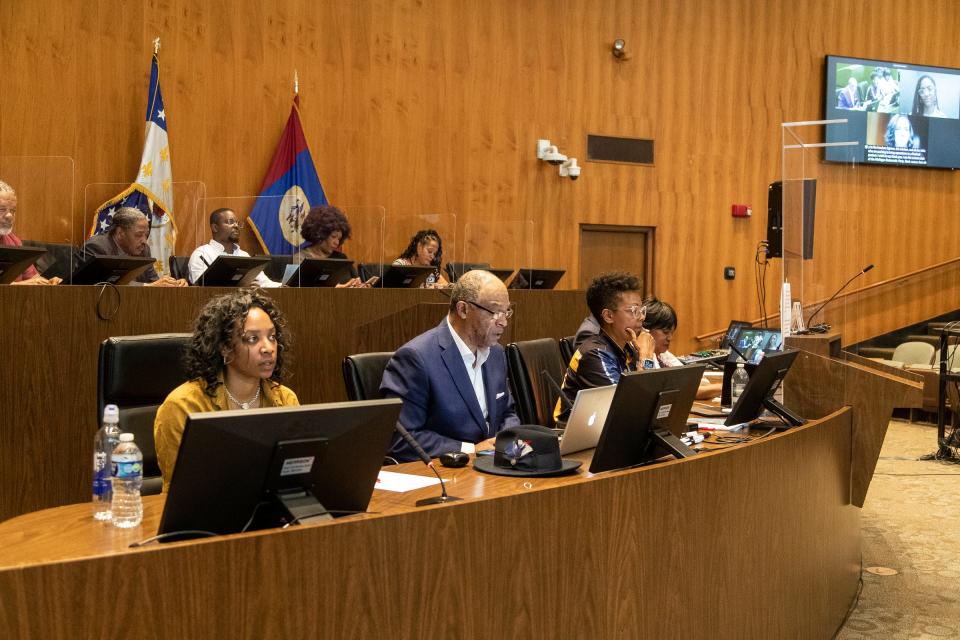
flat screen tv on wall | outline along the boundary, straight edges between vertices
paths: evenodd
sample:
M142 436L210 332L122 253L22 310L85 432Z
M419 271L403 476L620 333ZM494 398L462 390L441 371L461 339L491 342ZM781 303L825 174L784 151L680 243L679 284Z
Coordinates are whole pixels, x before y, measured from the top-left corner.
M824 154L827 161L957 169L960 165L960 70L896 62L835 56L826 56L825 119L847 118L847 125L830 125L826 127L826 142L856 141L856 146L827 147Z

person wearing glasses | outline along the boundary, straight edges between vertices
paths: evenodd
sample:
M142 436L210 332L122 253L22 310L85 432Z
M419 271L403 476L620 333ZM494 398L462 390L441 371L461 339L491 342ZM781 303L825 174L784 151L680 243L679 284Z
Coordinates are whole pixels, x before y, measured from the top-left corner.
M448 314L436 327L418 336L398 349L385 368L380 389L383 396L400 398L403 402L399 420L431 458L450 451L472 453L477 450L492 449L495 437L500 430L519 424L512 396L508 388L506 356L499 341L513 313L507 289L499 278L486 271L474 270L463 275L451 288ZM399 435L395 434L389 455L400 461L417 460L416 454Z
M587 305L600 327L599 332L583 340L571 359L563 379L562 388L564 398L559 398L554 413L557 423L565 423L578 393L582 389L616 384L623 373L643 368L651 369L656 367L654 338L643 327L645 316L640 280L633 273L613 272L600 275L592 281L586 292Z
M197 247L190 256L188 263L190 282L197 283L208 267L221 255L239 256L248 257L248 253L239 247L240 223L234 211L228 208L219 208L212 212L209 220L212 238L209 243ZM254 282L259 286L266 288L281 287L281 283L272 280L261 271L256 277Z

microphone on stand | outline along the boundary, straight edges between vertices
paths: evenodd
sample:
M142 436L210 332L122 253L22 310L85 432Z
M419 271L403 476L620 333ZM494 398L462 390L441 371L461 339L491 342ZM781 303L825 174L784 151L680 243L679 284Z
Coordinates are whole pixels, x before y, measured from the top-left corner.
M418 500L416 506L421 506L451 502L461 500L461 498L447 495L444 482L429 456L404 426L398 421L394 427L404 440L417 454L421 461L435 473L440 482L442 492L440 496Z
M826 306L831 302L850 284L856 279L874 268L875 265L871 263L866 266L859 272L844 283L829 299L819 306L809 318L807 322L808 329L796 333L800 334L819 333L824 333L832 327L828 324L824 322L813 326L812 322L813 318Z
M568 408L572 408L572 404L563 392L561 387L553 378L545 368L541 373L548 381L553 389L557 392L562 404Z

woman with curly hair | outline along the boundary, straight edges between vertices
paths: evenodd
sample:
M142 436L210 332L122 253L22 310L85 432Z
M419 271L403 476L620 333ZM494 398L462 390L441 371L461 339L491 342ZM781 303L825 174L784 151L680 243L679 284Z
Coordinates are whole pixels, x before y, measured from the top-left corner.
M442 263L442 242L438 232L432 229L419 230L414 236L405 250L392 264L397 265L429 266L434 268L434 273L429 276L423 286L427 287L445 287L450 285L443 277L440 270Z
M330 205L321 205L311 208L301 225L301 235L307 244L294 257L294 262L298 263L307 258L324 259L348 259L341 250L343 243L351 237L351 227L347 218L338 208ZM349 287L354 288L364 286L355 272L348 282L335 285L339 288Z
M162 474L164 492L169 487L188 413L299 405L296 394L281 384L287 373L287 361L291 338L283 315L272 300L258 289L239 289L234 292L208 301L201 310L184 357L184 366L189 380L170 393L158 410L154 426L154 436L158 462Z

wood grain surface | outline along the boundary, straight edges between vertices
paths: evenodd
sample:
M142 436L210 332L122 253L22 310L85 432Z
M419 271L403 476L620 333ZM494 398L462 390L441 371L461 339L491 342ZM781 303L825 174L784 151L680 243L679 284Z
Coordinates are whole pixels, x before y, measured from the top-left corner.
M328 199L353 210L358 234L347 245L348 255L392 254L415 230L410 217L432 212L456 217L446 253L486 261L509 258L568 270L561 287L579 284L578 224L634 225L656 228L654 293L675 305L681 319L675 342L682 352L696 346L689 337L725 327L729 319L757 316L753 277L754 248L765 235L766 185L782 176L781 122L823 118L824 55L840 54L960 68L954 28L960 21L960 3L922 0L910 4L909 23L922 26L923 38L851 38L851 34L884 34L903 7L897 0L826 2L712 2L497 0L482 3L360 0L345 3L172 0L156 2L38 0L0 3L0 57L5 89L0 97L0 178L12 181L21 195L17 226L24 238L80 242L98 202L134 179L139 163L152 39L161 37L161 78L168 116L182 254L206 240L208 211L235 197L242 218L261 185L291 105L293 73L299 70L303 126ZM867 166L820 165L815 156L818 197L815 259L808 262L804 300L823 299L866 262L878 265L860 284L876 283L955 256L960 197L956 172ZM852 341L923 319L939 304L914 305L891 286L881 291L875 321L841 327L832 310L825 316ZM655 139L655 166L585 162L587 133ZM548 138L583 164L582 177L574 183L534 157L538 138ZM382 207L391 231L389 246L373 231L376 206ZM960 280L930 285L941 300L956 300ZM731 219L732 203L752 204L753 218ZM626 40L627 59L618 62L609 51L614 38ZM778 299L777 262L767 280L768 299ZM23 168L26 156L61 156ZM722 280L723 266L737 267L737 280Z
M426 637L663 638L830 637L840 623L856 591L859 572L859 510L849 503L852 413L846 408L803 427L742 446L640 469L556 479L523 479L478 474L470 468L451 472L450 492L466 500L441 507L415 508L412 502L437 488L386 497L376 491L370 509L379 513L328 524L132 550L119 548L155 527L163 497L147 499L147 522L140 531L119 534L90 518L86 504L26 515L0 525L0 630L5 638L148 637L422 638ZM425 468L407 465L401 469L418 473Z

